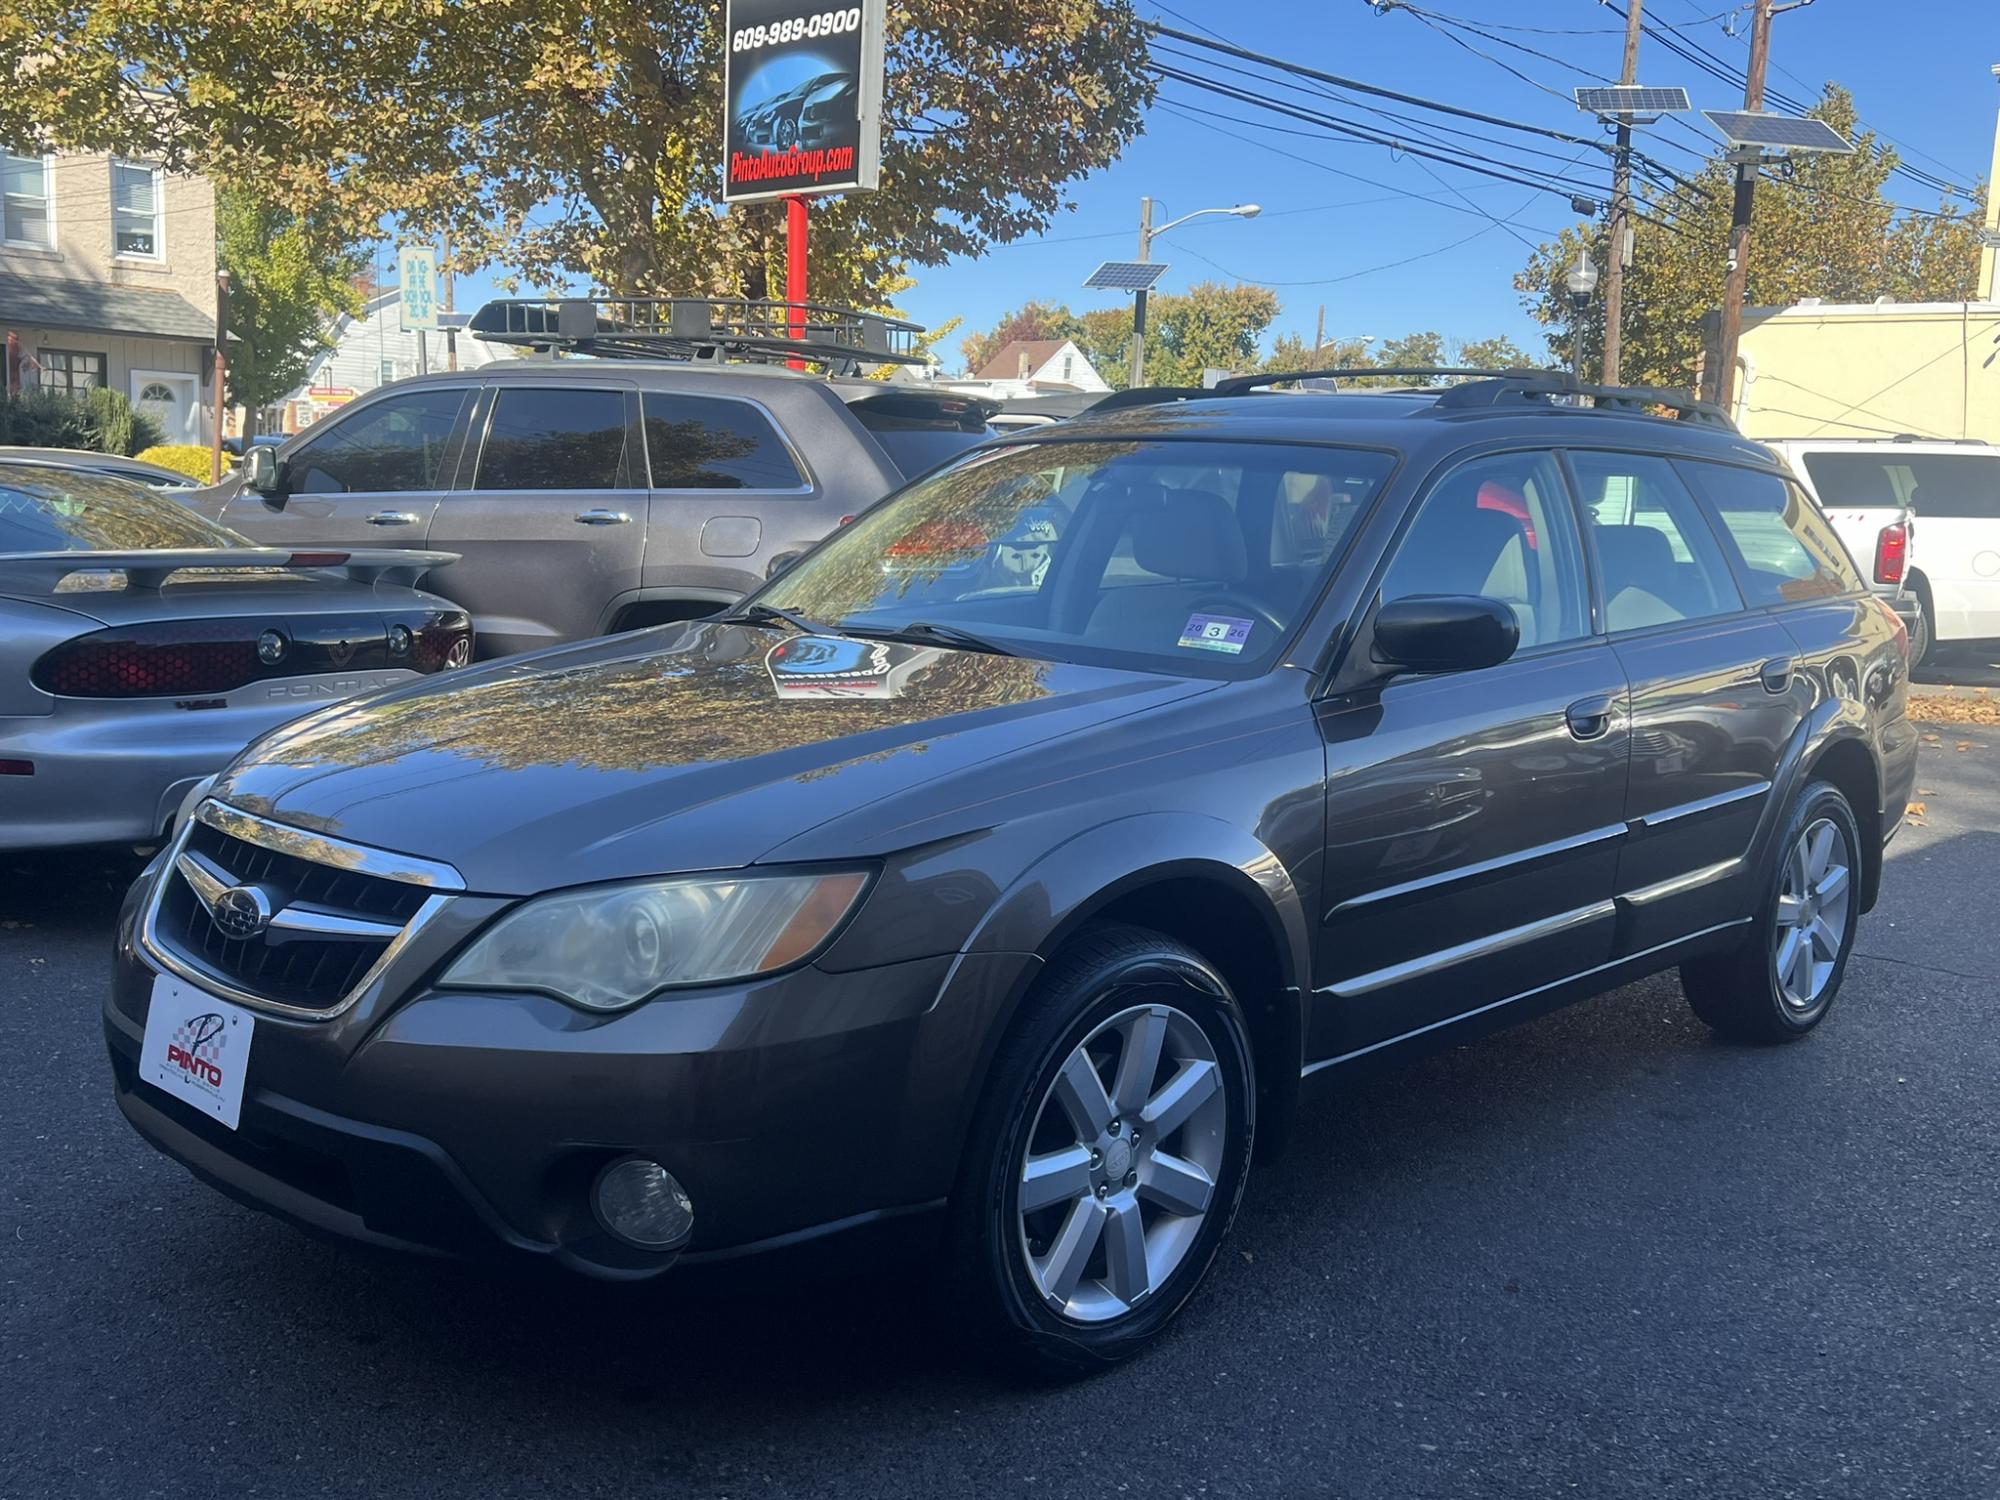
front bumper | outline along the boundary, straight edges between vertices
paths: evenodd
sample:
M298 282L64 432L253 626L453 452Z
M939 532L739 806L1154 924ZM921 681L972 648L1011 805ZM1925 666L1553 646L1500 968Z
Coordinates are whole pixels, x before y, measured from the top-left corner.
M676 1262L724 1259L855 1229L921 1224L948 1194L976 1091L971 1075L982 1029L1027 979L1036 960L1027 955L942 956L835 975L811 967L751 985L716 987L598 1018L544 997L412 989L407 999L389 1000L391 988L427 971L499 904L468 898L463 911L448 911L350 1011L323 1022L259 1015L239 1128L232 1132L139 1080L139 1057L155 967L134 939L132 909L122 919L112 994L103 1017L119 1106L143 1137L231 1196L317 1231L384 1248L465 1257L530 1257L608 1280L650 1277ZM695 1207L694 1237L680 1252L643 1252L609 1236L589 1209L588 1188L604 1163L633 1152L663 1163L686 1188Z

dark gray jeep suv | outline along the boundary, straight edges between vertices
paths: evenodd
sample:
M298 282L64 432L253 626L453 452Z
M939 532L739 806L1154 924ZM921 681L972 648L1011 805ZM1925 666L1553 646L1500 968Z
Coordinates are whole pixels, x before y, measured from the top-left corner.
M1773 1043L1808 1033L1827 1015L1914 775L1917 737L1904 716L1908 640L1789 475L1709 408L1663 393L1579 391L1565 375L1526 372L1407 394L1140 393L1076 421L989 445L900 491L726 616L516 658L322 711L263 738L224 773L127 901L105 1021L119 1104L140 1133L225 1191L308 1226L372 1244L462 1254L501 1250L616 1279L797 1244L886 1237L947 1248L963 1324L1038 1363L1080 1371L1132 1354L1174 1317L1217 1253L1254 1160L1281 1142L1304 1083L1466 1038L1673 965L1698 1015L1724 1036Z

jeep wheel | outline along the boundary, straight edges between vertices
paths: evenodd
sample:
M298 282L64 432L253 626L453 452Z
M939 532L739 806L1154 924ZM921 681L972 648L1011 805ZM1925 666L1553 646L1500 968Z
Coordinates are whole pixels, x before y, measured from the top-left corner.
M1053 959L999 1052L972 1132L951 1230L956 1293L986 1348L1031 1371L1073 1378L1130 1358L1162 1331L1202 1280L1235 1213L1247 1172L1252 1137L1254 1086L1250 1046L1238 1005L1219 976L1188 948L1142 928L1106 926L1088 931Z

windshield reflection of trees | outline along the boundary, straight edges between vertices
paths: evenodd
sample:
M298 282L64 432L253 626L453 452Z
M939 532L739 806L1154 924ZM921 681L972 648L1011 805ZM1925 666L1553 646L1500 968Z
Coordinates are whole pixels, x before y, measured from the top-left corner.
M864 517L786 575L770 601L817 620L833 622L872 609L930 595L948 569L969 567L985 556L988 547L1009 533L1025 510L1047 503L1057 486L1049 476L1060 471L1065 489L1075 476L1137 453L1138 442L1049 443L976 458L922 483Z
M505 770L560 766L626 772L741 759L1029 701L1046 695L1050 662L945 651L910 677L898 698L778 700L763 658L778 637L762 630L700 626L682 649L566 669L511 672L394 702L334 708L301 721L259 745L259 759L282 764L360 766L430 751ZM862 745L861 756L899 748Z

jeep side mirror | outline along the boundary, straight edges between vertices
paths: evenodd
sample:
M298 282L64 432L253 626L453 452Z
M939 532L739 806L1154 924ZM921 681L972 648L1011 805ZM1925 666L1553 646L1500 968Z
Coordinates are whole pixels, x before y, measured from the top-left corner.
M275 451L269 446L252 444L244 456L244 487L268 498L275 498L281 494L280 466Z
M1519 645L1520 627L1512 610L1497 600L1480 596L1418 595L1399 598L1380 607L1374 619L1374 656L1379 663L1403 670L1425 673L1455 672L1497 665L1511 657Z

